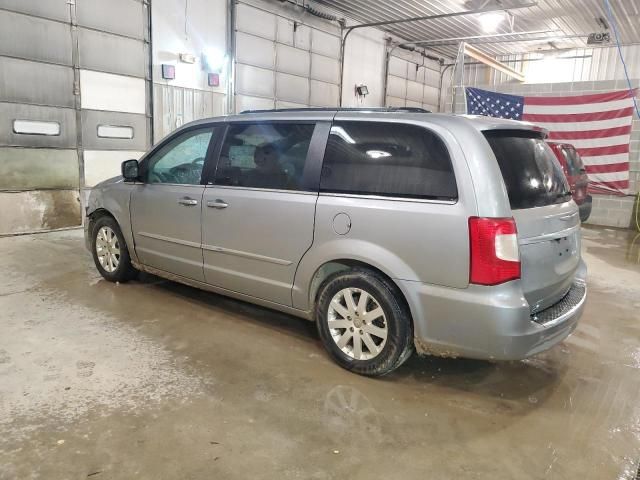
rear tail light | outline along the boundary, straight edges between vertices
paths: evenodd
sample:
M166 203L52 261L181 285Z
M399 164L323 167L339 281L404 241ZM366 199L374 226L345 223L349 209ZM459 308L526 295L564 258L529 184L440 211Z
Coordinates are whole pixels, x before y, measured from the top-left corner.
M513 218L491 218L469 217L470 250L470 283L485 285L494 285L521 278L521 265L519 255L516 224Z

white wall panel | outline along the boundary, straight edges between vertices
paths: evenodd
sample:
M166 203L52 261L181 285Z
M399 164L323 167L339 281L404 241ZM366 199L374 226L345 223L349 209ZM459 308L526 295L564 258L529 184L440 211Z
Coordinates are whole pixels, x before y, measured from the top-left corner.
M226 34L227 2L223 0L189 0L185 6L185 0L152 0L152 9L153 73L154 83L160 83L168 86L224 93L226 86L226 75L220 75L221 84L218 88L208 86L206 73L200 61L204 50L210 50L220 52L226 52ZM161 64L175 65L177 77L173 80L163 80L161 74ZM199 60L194 64L187 64L179 61L179 53L190 53Z
M262 98L246 96L247 95L236 95L235 102L235 108L237 113L247 110L255 110L272 109L274 108L274 104L273 100Z
M281 73L276 73L276 99L303 104L307 104L309 96L309 81L307 78Z
M240 64L236 68L236 92L242 94L253 96L273 97L274 91L274 71Z
M390 107L404 107L406 106L406 102L404 98L400 98L391 96L387 96L386 105Z
M314 52L335 58L339 58L340 54L340 41L338 37L316 29L312 29L311 36L312 37L311 44L311 50Z
M406 97L406 80L398 77L393 76L389 76L387 86L387 95L402 98Z
M409 80L407 83L407 91L406 96L408 101L422 102L423 98L423 94L424 84Z
M244 63L269 69L273 69L275 64L274 59L274 45L273 41L250 35L241 32L237 32L236 43L236 61L240 63Z
M312 59L311 78L335 84L339 84L339 71L340 65L338 60L324 56L315 54L312 54Z
M236 28L240 31L253 34L273 40L276 38L276 16L270 13L242 4L238 4L236 10Z
M407 68L408 62L395 56L391 56L389 60L388 74L396 76L406 78L407 74Z
M131 159L138 159L145 153L140 151L113 151L85 150L84 153L85 177L85 186L92 187L105 180L121 174L121 163L126 160Z
M311 28L305 25L299 25L294 33L294 46L301 49L310 50L311 48Z
M280 43L292 46L294 45L294 21L286 18L281 17L277 17L277 42Z
M339 95L339 89L338 85L311 80L310 85L311 90L310 95L310 104L313 106L330 107L338 105Z
M435 61L427 59L421 55L413 52L396 51L389 61L387 84L387 97L393 104L387 103L388 106L403 106L395 99L400 98L404 99L404 106L418 107L433 111L438 111L437 104L437 98L440 80L440 65Z
M290 102L282 101L277 101L276 104L276 108L304 108L308 106L306 104L302 104Z
M299 49L284 45L278 44L276 48L277 52L277 63L276 67L278 71L308 77L310 70L310 63L311 61L309 52Z
M407 76L406 78L411 81L416 81L417 79L417 71L419 70L420 66L416 64L410 63L409 64L407 68Z
M344 107L378 107L384 105L384 79L385 57L385 33L379 30L368 28L355 30L349 37L345 51L345 67L344 71L342 100ZM370 93L363 100L355 95L355 84L366 84Z
M81 98L81 105L83 109L103 110L145 114L146 110L146 91L144 79L135 78L86 70L80 70Z

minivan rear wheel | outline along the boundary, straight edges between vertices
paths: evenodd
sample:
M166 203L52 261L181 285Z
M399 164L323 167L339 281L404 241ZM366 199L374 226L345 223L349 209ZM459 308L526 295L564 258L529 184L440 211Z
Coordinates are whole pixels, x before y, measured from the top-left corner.
M410 316L400 297L400 293L390 281L375 271L362 269L338 272L327 278L321 287L316 307L316 322L319 334L324 346L334 360L342 367L359 374L371 376L382 376L397 368L409 358L413 350L411 321Z

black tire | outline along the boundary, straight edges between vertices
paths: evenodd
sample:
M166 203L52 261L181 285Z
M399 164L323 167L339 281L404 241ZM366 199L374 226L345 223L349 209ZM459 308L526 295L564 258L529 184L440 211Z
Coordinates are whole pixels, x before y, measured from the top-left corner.
M91 244L92 254L96 267L103 278L111 282L126 282L136 277L138 272L132 265L126 242L122 233L117 223L114 218L105 215L98 218L93 225L91 236ZM107 271L99 261L96 245L97 235L103 227L107 227L113 231L117 239L119 250L119 259L117 267L111 272Z
M375 271L359 268L352 270L337 272L326 279L321 286L316 304L315 318L319 335L325 348L333 359L341 366L346 369L359 374L369 376L380 376L390 373L404 363L411 355L413 351L413 336L411 316L402 300L401 293L389 280ZM382 310L386 319L387 337L381 350L373 358L365 359L357 359L344 352L337 344L332 335L328 324L329 318L329 306L334 296L346 288L352 288L369 293ZM346 333L346 329L340 331Z

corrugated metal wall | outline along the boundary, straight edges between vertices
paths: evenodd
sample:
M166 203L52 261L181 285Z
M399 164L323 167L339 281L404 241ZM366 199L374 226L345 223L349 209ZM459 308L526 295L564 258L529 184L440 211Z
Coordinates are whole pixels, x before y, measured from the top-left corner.
M553 83L591 81L603 81L624 78L624 71L617 49L613 47L598 47L559 52L535 53L505 56L499 59L516 69L524 72L528 83ZM497 85L507 83L517 83L514 79L500 72L487 68L483 65L466 65L465 70L465 85L482 84ZM630 77L635 78L640 78L640 48L636 46L623 46L622 50Z
M81 224L81 189L118 172L120 159L145 150L148 144L147 78L146 17L145 8L141 0L78 0L74 1L58 0L0 0L0 136L0 234L45 230ZM113 130L104 126L127 127ZM104 152L119 152L109 156Z

